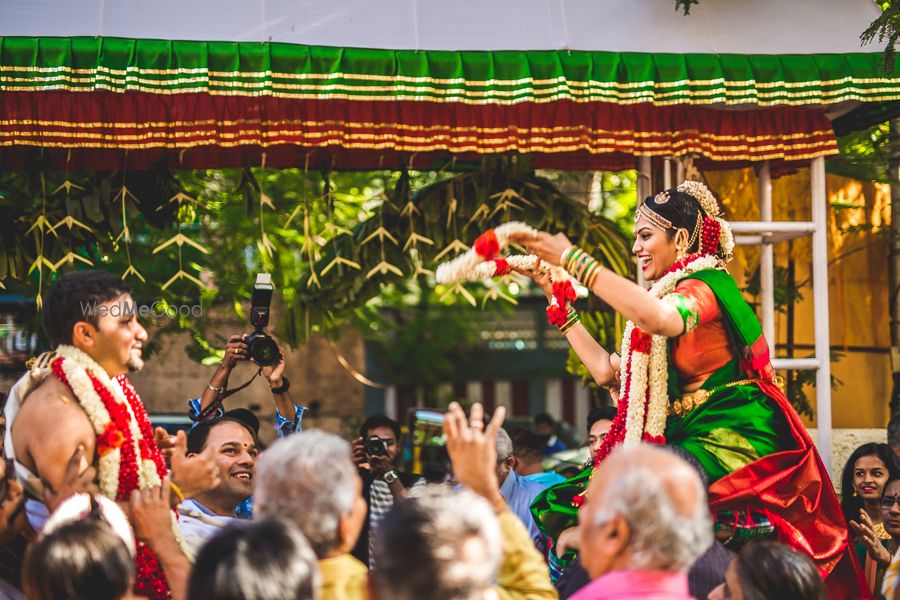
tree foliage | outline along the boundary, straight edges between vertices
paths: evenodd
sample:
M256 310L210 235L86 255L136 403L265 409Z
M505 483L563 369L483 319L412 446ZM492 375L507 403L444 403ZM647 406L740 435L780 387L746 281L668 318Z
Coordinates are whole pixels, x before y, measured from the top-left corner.
M336 337L350 325L388 350L383 355L399 379L415 371L437 377L456 366L470 335L472 306L505 305L516 300L506 280L447 287L433 284L434 265L468 246L486 229L509 220L522 220L540 228L568 233L576 243L597 250L610 268L626 275L631 269L628 244L620 223L588 212L586 203L564 195L548 177L535 173L524 157L487 158L452 171L336 173L258 168L170 172L162 167L143 172L64 173L45 170L38 158L27 172L0 174L0 227L2 246L0 282L10 290L38 299L50 281L68 270L92 266L120 274L133 285L138 302L202 303L205 317L154 320L161 332L188 330L194 342L188 353L195 359L208 362L218 360L220 342L229 332L216 332L208 310L226 303L243 319L242 301L248 300L256 272L270 271L281 294L276 331L289 344L301 344L312 331Z

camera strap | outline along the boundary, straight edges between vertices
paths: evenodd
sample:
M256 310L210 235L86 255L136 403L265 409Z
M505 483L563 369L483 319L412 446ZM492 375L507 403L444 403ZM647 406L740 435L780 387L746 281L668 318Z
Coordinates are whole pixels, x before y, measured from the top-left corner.
M225 399L249 386L257 376L259 376L262 372L262 368L259 368L255 374L248 380L246 382L235 388L227 389L223 391L215 398L211 404L204 409L200 411L197 417L197 421L203 421L209 419L222 405Z

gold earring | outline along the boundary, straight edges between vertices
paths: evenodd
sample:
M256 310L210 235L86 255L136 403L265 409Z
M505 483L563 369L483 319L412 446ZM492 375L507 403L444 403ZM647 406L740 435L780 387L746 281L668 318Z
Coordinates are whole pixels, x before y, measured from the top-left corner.
M683 260L687 255L687 244L682 240L676 240L676 260L679 261Z

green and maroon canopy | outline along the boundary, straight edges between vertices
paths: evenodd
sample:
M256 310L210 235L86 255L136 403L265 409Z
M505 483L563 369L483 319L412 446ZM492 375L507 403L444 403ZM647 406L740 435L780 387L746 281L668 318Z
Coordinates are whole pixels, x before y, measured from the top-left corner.
M631 167L635 155L697 155L722 166L761 159L792 163L837 152L829 115L859 103L900 100L900 79L880 72L878 48L859 49L858 35L878 12L869 0L798 0L787 4L771 0L749 3L702 0L689 17L675 13L672 0L551 2L542 0L436 3L407 0L345 3L230 0L189 3L85 0L78 8L62 0L13 0L0 6L0 166L14 167L32 147L94 168L120 163L125 149L132 165L165 159L187 167L257 164L263 151L270 166L324 164L365 168L505 152L531 153L536 165L578 169Z

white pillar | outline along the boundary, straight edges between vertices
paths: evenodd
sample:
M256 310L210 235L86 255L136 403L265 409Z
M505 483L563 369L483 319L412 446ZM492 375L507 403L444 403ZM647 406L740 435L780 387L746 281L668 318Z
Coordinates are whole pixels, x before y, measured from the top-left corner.
M812 266L815 338L815 355L819 362L816 381L817 411L817 420L819 441L818 449L827 470L831 473L832 442L831 385L828 287L828 209L824 157L819 157L812 160L811 167L811 186L812 218L815 225L815 230L812 236Z
M639 156L638 163L637 192L638 196L637 200L639 205L647 196L652 195L651 172L651 156Z
M478 403L483 403L483 387L481 381L471 381L466 383L466 399L471 403L480 402Z
M648 196L653 195L652 182L652 162L650 156L639 156L638 181L638 197L637 201L638 205ZM642 287L647 288L648 284L644 277L639 265L637 265L636 271L637 275L636 279L636 283Z
M507 409L507 413L510 414L512 407L512 389L511 382L507 380L497 380L495 383L495 405L498 407L503 406Z
M563 413L562 406L562 380L557 378L552 379L547 379L545 383L545 399L545 411L557 420L562 420Z
M775 315L774 292L774 248L772 243L768 241L764 237L761 245L760 270L761 320L763 332L769 346L770 356L775 359ZM772 221L772 187L769 162L765 161L761 166L758 177L758 199L760 211L760 221L767 222Z
M590 407L590 391L580 380L575 383L575 421L574 425L576 433L576 437L580 440L586 439L587 433L585 428L587 417Z
M666 156L663 160L663 188L668 189L672 188L671 167L671 158Z
M385 403L384 414L393 419L397 420L397 390L396 386L389 386L385 392Z

